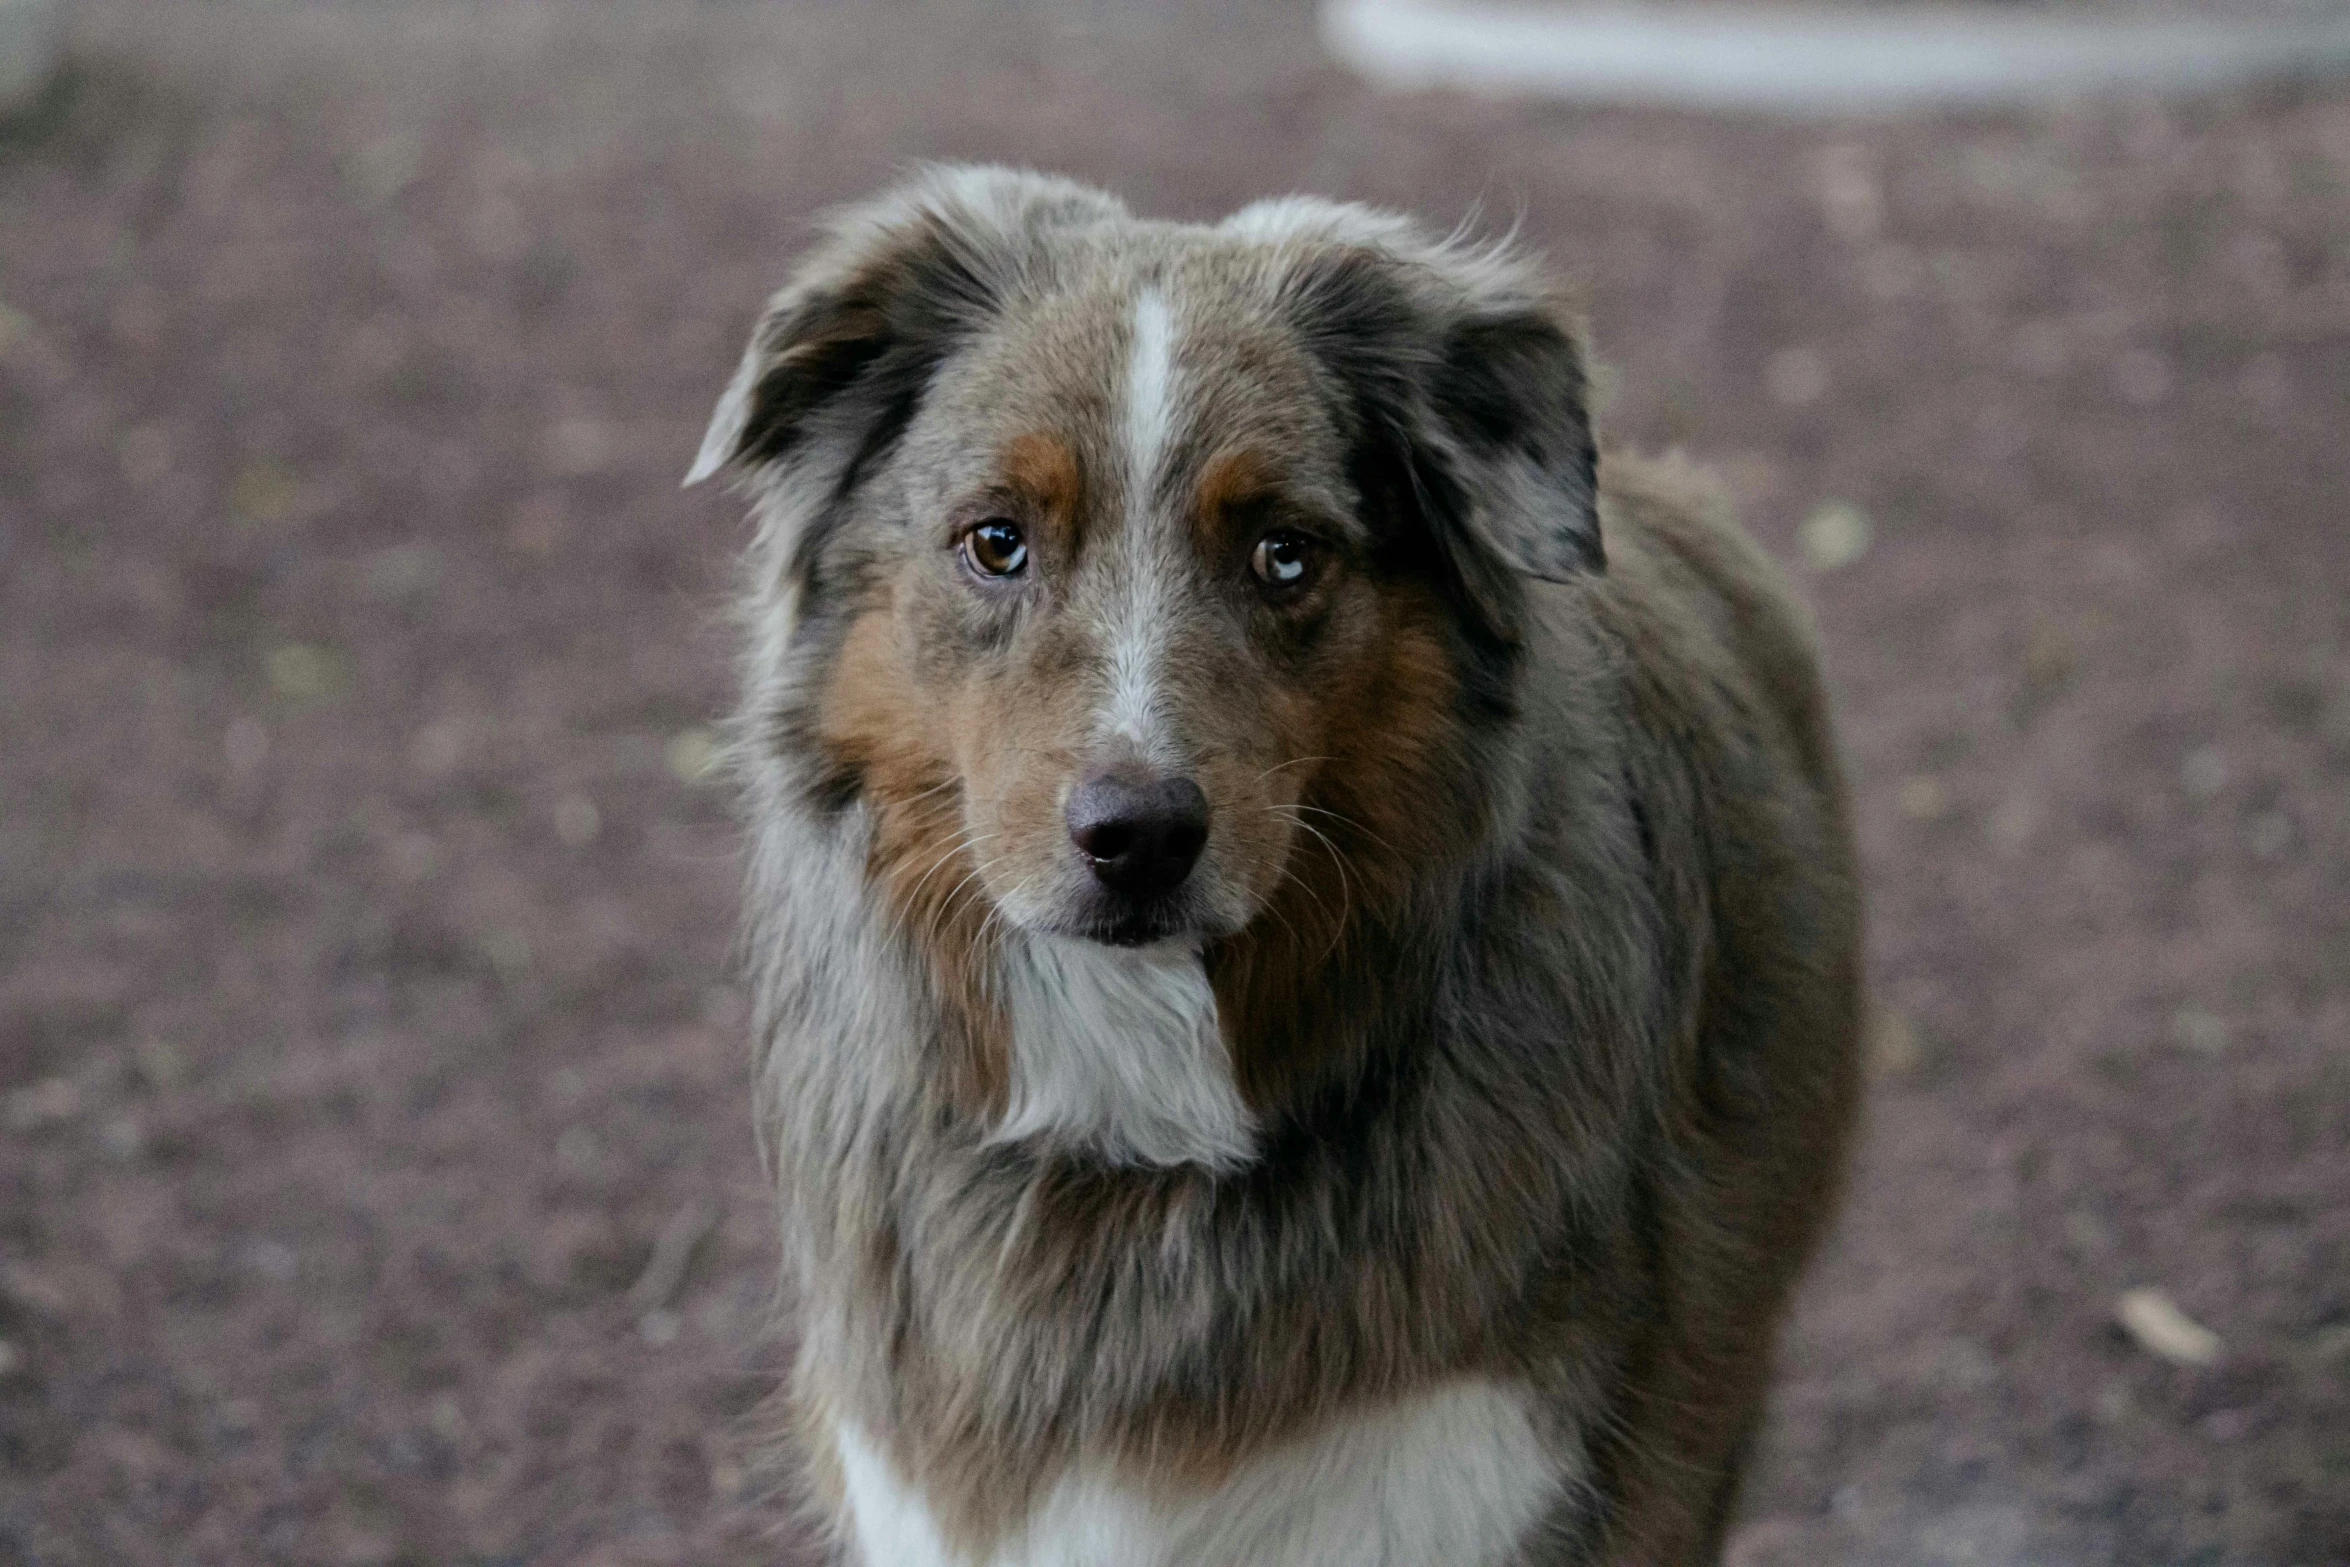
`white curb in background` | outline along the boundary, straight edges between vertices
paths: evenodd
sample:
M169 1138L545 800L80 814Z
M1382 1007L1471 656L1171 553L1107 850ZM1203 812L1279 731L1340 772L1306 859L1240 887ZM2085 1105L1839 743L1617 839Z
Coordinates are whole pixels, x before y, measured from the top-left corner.
M1327 0L1320 17L1325 44L1342 62L1381 85L1412 89L1447 87L1555 98L1823 114L1920 106L1976 106L2029 103L2115 89L2200 90L2265 79L2350 71L2350 7L2318 4L2259 15L2105 10L2093 15L1966 7L1679 4L1663 7L1507 4L1486 0Z

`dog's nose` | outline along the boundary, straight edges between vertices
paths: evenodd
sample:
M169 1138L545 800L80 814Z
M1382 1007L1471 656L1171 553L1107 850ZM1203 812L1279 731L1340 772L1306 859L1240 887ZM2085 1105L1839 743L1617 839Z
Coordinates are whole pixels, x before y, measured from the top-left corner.
M1159 775L1120 767L1088 778L1072 794L1065 813L1069 835L1097 877L1107 887L1130 898L1147 899L1173 890L1182 883L1199 857L1208 835L1208 803L1200 787L1190 777Z

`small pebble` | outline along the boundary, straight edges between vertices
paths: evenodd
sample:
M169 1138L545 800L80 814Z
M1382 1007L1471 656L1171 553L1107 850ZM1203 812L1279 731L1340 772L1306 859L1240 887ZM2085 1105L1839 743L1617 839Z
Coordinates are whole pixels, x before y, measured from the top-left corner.
M432 587L442 575L442 562L438 551L429 544L411 543L387 547L370 556L360 567L361 579L368 593L379 600L394 601L416 597Z
M37 1131L71 1120L80 1113L81 1095L78 1087L71 1079L60 1076L48 1078L10 1094L6 1102L5 1122L10 1131L22 1133Z
M518 983L526 976L533 962L533 951L528 936L517 928L505 927L491 930L482 937L481 950L500 980L509 984Z
M409 762L414 769L430 778L442 778L452 772L464 758L467 743L463 722L454 718L441 718L428 723L418 730L409 747Z
M264 461L248 464L237 473L231 485L229 498L230 508L238 519L247 523L268 524L287 518L301 501L301 486L292 474L276 464Z
M1903 815L1913 821L1930 822L1940 820L1949 813L1951 803L1949 790L1940 778L1929 774L1919 774L1904 779L1899 787L1898 802Z
M2092 1212L2084 1209L2074 1209L2067 1213L2064 1229L2067 1242L2076 1255L2083 1257L2098 1257L2109 1253L2117 1241L2110 1226Z
M2116 1318L2131 1338L2142 1348L2164 1360L2184 1366L2205 1367L2217 1362L2224 1346L2218 1335L2186 1315L2165 1290L2155 1287L2139 1287L2123 1292L2116 1305Z
M1800 346L1781 350L1769 360L1764 371L1765 390L1773 402L1790 409L1802 409L1818 402L1828 390L1830 377L1825 357L1816 349Z
M2280 811L2268 811L2254 818L2245 829L2246 846L2254 856L2261 859L2271 859L2283 853L2291 846L2294 834L2291 819Z
M595 842L601 831L601 816L592 799L581 793L566 794L557 804L554 813L554 825L557 836L568 848L583 848Z
M0 1264L0 1298L22 1311L53 1320L63 1320L72 1313L75 1303L72 1293L52 1275L27 1263Z
M2187 756L2181 766L2181 786L2190 799L2198 802L2211 799L2224 789L2228 780L2229 770L2225 754L2216 745L2199 748Z
M122 1163L129 1163L137 1160L145 1150L146 1142L144 1129L134 1116L124 1115L109 1120L101 1130L99 1139L109 1156Z
M2223 1051L2228 1043L2228 1030L2224 1020L2206 1009L2191 1006L2180 1009L2172 1018L2172 1037L2181 1045L2200 1054L2215 1055Z
M2253 1412L2247 1409L2231 1408L2214 1411L2198 1423L2198 1428L2207 1439L2217 1444L2230 1444L2241 1440L2251 1432L2253 1424Z
M287 1283L295 1279L299 1271L299 1257L294 1248L282 1242L265 1238L250 1240L242 1249L241 1260L248 1269L276 1282Z
M1987 834L1994 849L2004 856L2013 856L2028 847L2041 822L2041 811L2030 798L2015 796L2001 803L1992 813L1986 825Z
M1924 1063L1925 1051L1918 1029L1906 1015L1898 1011L1887 1009L1877 1013L1868 1036L1868 1055L1871 1071L1878 1077L1899 1077L1915 1071Z
M135 1048L138 1069L148 1088L157 1093L169 1092L185 1083L189 1075L187 1059L173 1040L155 1036L141 1038Z
M705 728L694 728L675 735L667 747L666 760L671 773L682 782L695 785L709 781L718 770L722 755L720 741L715 732Z
M293 643L273 648L265 655L264 665L269 684L280 696L297 701L315 700L333 693L346 682L337 657L324 649L307 644Z
M547 467L559 476L580 477L601 471L613 461L615 444L608 427L592 419L573 418L559 421L547 433L544 456Z
M1871 546L1873 529L1868 517L1856 507L1841 502L1822 506L1798 527L1798 545L1807 564L1819 572L1833 571L1851 565L1865 556Z
M422 170L421 142L413 136L383 135L374 137L341 159L342 171L362 199L375 206L390 201L415 182Z

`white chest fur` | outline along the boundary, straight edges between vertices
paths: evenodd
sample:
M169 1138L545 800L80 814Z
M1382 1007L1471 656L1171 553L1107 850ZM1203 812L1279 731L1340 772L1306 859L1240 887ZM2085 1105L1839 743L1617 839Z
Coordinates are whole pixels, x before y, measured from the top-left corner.
M1029 937L1010 945L1002 973L1011 1021L1011 1096L997 1140L1052 1139L1117 1162L1231 1168L1252 1158L1254 1127L1238 1091L1219 1026L1216 1002L1195 947L1180 943L1127 951L1081 940Z
M1021 1530L982 1559L947 1550L923 1500L852 1425L836 1432L846 1485L850 1530L865 1567L1429 1567L1503 1567L1572 1475L1573 1463L1548 1449L1534 1428L1522 1396L1488 1380L1463 1380L1384 1408L1352 1415L1240 1464L1220 1485L1182 1492L1146 1491L1106 1473L1076 1472L1057 1483Z

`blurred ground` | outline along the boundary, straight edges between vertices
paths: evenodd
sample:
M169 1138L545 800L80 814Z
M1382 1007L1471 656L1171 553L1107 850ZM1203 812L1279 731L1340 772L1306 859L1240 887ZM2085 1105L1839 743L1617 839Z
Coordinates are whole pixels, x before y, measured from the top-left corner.
M775 1354L763 1335L772 1258L727 959L736 868L723 803L694 777L728 678L713 609L740 529L730 501L675 486L754 309L822 204L866 191L918 154L1031 161L1112 183L1144 209L1203 216L1290 187L1405 204L1448 222L1481 201L1587 277L1622 438L1717 460L1765 541L1809 575L1853 767L1871 886L1880 1079L1848 1220L1806 1297L1738 1562L2338 1564L2350 1555L2350 466L2350 88L2004 120L1802 127L1375 97L1319 61L1303 13L1085 6L1004 14L712 5L106 3L79 12L77 75L0 148L0 1559L0 1563L773 1561L745 1460ZM2208 1368L2165 1363L2112 1326L2118 1295L2159 1286L2224 1345Z

